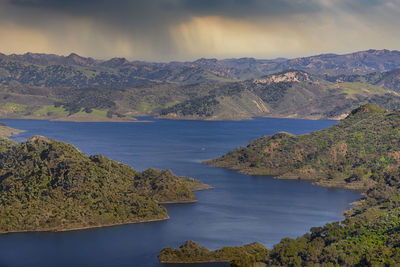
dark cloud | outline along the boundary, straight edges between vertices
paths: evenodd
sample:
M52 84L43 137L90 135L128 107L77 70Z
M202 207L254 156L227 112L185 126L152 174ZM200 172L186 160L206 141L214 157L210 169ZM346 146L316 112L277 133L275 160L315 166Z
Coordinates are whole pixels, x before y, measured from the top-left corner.
M377 27L383 27L390 22L391 15L381 19L382 13L387 10L397 15L399 1L381 0L0 0L0 22L9 22L24 28L37 30L42 32L49 38L48 42L57 42L53 40L62 40L73 35L72 25L76 25L76 30L82 34L75 36L81 40L73 40L85 46L84 52L90 51L89 47L92 45L93 53L97 55L114 39L120 42L120 46L132 51L134 55L142 53L143 57L181 57L187 57L179 44L181 40L171 33L171 29L190 22L193 18L202 17L217 17L231 21L234 20L252 23L257 27L271 27L267 25L277 27L296 28L303 22L305 27L321 27L321 21L328 18L334 22L345 14L352 16L358 21L365 19L370 24L375 18ZM87 38L79 27L80 23L87 31ZM364 18L364 14L368 14L368 18ZM99 40L105 43L99 45Z
M179 14L180 16L193 15L220 15L229 16L278 15L296 13L305 13L317 11L319 8L315 1L291 0L85 0L87 1L74 0L9 0L10 4L23 7L42 8L51 9L60 12L67 12L70 14L89 15L119 12L123 14L130 13L140 16L147 13L147 15L163 13L170 14Z
M17 10L9 19L17 20L21 23L25 23L31 25L37 23L42 27L42 21L48 22L47 16L62 15L75 17L92 19L101 25L106 25L111 26L120 31L124 31L128 34L141 33L146 39L151 34L163 38L164 42L170 40L166 40L165 32L172 26L186 21L190 19L194 16L220 16L228 18L245 19L255 19L261 17L279 17L297 14L305 14L317 12L321 7L312 0L305 1L301 0L84 0L9 0L9 4Z
M130 14L139 16L165 13L166 15L173 14L185 17L188 15L220 15L229 17L270 16L276 16L292 14L305 14L317 12L322 10L328 6L331 7L347 8L356 11L361 11L371 7L384 5L386 3L399 1L381 0L84 0L8 0L8 3L15 6L45 9L50 9L57 12L68 13L74 15L104 15L112 13Z

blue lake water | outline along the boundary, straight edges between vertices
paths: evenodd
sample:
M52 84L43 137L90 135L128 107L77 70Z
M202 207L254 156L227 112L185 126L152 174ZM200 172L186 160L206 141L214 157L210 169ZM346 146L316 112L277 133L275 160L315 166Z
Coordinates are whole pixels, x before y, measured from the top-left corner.
M191 176L213 186L214 190L195 192L199 202L191 204L175 204L167 206L171 219L152 223L134 224L69 232L19 233L0 235L0 266L36 266L40 267L55 266L165 266L157 262L157 254L164 246L177 247L187 240L193 240L211 249L227 246L241 245L257 241L270 248L284 237L297 237L308 231L311 227L342 219L341 213L350 207L349 203L359 198L359 194L346 190L336 190L319 187L306 182L294 180L278 180L271 177L242 175L233 171L202 165L201 161L219 156L240 145L246 145L249 140L280 131L302 134L331 126L335 121L260 118L247 121L228 121L216 122L160 120L152 119L152 123L83 123L0 119L10 126L27 131L13 138L21 142L34 135L40 135L71 143L87 154L103 154L113 159L127 164L138 170L143 170L149 167L172 170L175 175ZM189 266L213 266L209 264Z

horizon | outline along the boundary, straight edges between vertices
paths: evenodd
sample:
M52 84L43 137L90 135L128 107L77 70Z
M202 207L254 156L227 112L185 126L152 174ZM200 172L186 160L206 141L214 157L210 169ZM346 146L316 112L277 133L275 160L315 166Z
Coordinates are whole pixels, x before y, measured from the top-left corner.
M71 52L66 54L59 54L51 53L35 52L15 53L7 54L0 51L0 55L9 56L37 55L55 56L62 57L66 58L75 55L87 59L91 59L97 61L108 61L114 59L124 59L131 63L134 62L159 63L182 63L193 62L204 59L205 60L217 60L219 61L230 60L251 59L263 61L285 60L289 60L301 58L316 57L320 56L329 55L343 56L366 52L370 52L374 51L376 52L383 51L396 52L400 52L400 50L394 49L388 49L384 48L380 49L372 49L361 50L344 53L324 53L308 55L303 56L286 58L286 57L267 58L245 57L219 58L203 57L195 58L191 60L181 60L159 61L142 60L136 59L131 59L124 57L115 57L99 58L83 55L75 52Z

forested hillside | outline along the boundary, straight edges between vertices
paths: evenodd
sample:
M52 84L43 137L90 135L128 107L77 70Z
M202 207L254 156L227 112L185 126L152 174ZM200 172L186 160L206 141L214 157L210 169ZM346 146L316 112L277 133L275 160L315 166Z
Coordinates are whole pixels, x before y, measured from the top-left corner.
M196 180L189 178L176 177L169 171L160 171L153 169L148 169L140 173L125 165L109 159L101 155L87 156L71 145L41 137L34 137L23 143L19 144L0 137L0 233L27 231L45 231L52 230L56 231L95 227L119 224L168 219L167 210L159 204L174 202L195 202L195 197L191 190L208 189L209 187Z

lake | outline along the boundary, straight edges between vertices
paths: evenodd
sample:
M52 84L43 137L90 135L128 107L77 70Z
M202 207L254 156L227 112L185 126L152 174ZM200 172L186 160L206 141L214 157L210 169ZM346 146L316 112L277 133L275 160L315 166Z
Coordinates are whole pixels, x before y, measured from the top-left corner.
M73 144L88 155L103 154L117 161L125 163L140 171L150 167L170 170L177 175L193 177L213 186L213 190L195 192L199 202L191 204L178 204L166 205L171 219L166 221L118 226L66 232L18 233L0 235L0 267L29 266L45 267L50 266L66 267L75 266L175 266L159 264L157 260L157 254L164 246L176 247L188 240L193 240L211 249L227 246L241 245L257 241L270 248L284 237L296 237L302 235L312 227L343 219L342 212L350 208L350 203L360 198L360 194L347 190L326 188L315 186L308 182L293 180L280 180L265 176L249 176L220 168L216 168L201 164L201 161L217 157L238 146L246 145L250 140L280 131L301 134L329 127L336 121L260 118L244 121L220 121L216 122L160 120L149 118L142 118L153 122L117 123L87 123L0 119L11 127L27 131L13 138L21 142L34 135L41 135ZM214 266L205 264L188 266Z

